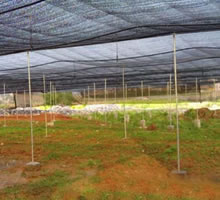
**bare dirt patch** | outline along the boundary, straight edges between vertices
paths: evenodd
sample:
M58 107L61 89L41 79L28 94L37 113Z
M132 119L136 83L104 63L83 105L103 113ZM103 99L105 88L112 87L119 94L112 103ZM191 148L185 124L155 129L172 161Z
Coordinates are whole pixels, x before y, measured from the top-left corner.
M197 178L192 177L188 178L183 178L173 175L164 167L160 163L153 159L149 157L145 156L141 156L132 160L132 164L128 165L121 164L117 164L111 167L100 172L99 175L101 178L102 182L96 185L102 190L120 191L121 190L130 192L150 194L155 193L164 195L168 195L180 197L187 197L185 196L193 197L201 199L205 198L210 199L220 199L220 185L217 185L207 180L201 180Z
M16 184L23 184L27 182L27 180L23 177L22 176L23 168L22 170L22 165L25 164L21 161L15 160L5 160L1 158L0 167L1 172L0 175L0 189L6 188L7 187L12 186Z

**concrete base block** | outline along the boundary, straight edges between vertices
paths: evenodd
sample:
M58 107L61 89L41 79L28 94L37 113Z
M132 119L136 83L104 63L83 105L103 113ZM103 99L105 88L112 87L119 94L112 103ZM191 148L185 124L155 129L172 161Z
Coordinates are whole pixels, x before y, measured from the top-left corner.
M201 121L199 119L195 119L197 120L194 120L194 123L197 128L201 128Z
M146 121L144 120L140 120L140 127L143 128L147 128L146 125Z
M168 125L168 129L170 130L174 130L174 125Z
M183 170L174 170L170 173L174 174L184 176L188 173L187 172Z
M30 162L25 165L30 166L37 166L41 164L38 162Z

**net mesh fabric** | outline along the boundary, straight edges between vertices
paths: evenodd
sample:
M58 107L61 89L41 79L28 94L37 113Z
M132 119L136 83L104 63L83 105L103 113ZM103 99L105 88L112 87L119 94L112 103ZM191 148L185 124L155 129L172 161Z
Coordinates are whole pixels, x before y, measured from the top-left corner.
M121 75L122 67L125 67L126 83L130 86L138 86L143 79L145 85L165 85L169 78L169 74L173 72L172 33L177 33L177 59L179 84L194 84L196 77L204 83L213 78L219 79L220 31L220 5L219 1L202 1L198 0L192 1L181 0L175 1L156 1L134 0L123 1L111 0L101 1L51 0L47 1L41 0L24 0L19 2L3 0L0 6L0 80L7 85L7 92L27 89L27 62L26 51L30 51L32 82L33 91L42 91L42 77L44 73L48 85L50 80L55 83L58 90L73 89L84 89L95 82L98 88L104 86L104 78L107 79L108 87L121 87Z

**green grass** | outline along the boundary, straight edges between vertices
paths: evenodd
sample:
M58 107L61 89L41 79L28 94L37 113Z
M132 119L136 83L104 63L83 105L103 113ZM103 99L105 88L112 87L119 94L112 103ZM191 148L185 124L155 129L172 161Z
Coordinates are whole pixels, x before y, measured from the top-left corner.
M169 196L158 194L141 194L130 191L123 191L99 190L95 185L104 182L98 173L115 165L122 165L131 168L132 160L145 154L157 160L168 169L172 170L176 168L176 137L175 130L171 131L167 129L169 122L167 113L159 111L152 111L151 116L147 110L145 113L129 112L130 120L127 129L129 139L127 144L124 139L123 113L119 112L116 120L114 113L107 113L107 125L104 125L105 120L105 116L98 113L92 115L93 120L88 121L87 116L83 116L75 121L56 121L54 127L49 127L48 133L51 137L45 138L44 123L34 124L35 149L37 153L37 161L42 162L42 168L38 176L26 184L10 187L0 191L0 199L26 199L30 200L35 199L52 199L61 200L67 191L76 193L77 197L72 199L80 199L115 200L119 199L126 200L167 200L193 200L195 199L181 197ZM201 120L202 127L199 129L192 123L195 116L193 110L186 118L180 118L181 159L183 160L183 169L186 169L189 174L194 173L199 175L204 175L209 171L216 171L220 166L220 119L215 119ZM27 153L30 152L30 133L29 122L8 122L8 127L5 128L0 125L0 141L4 143L2 155L13 158L18 156L21 160L23 155L19 152ZM144 118L147 126L154 124L157 130L144 130L140 128L140 120ZM91 175L87 175L87 170L93 170L97 173ZM172 119L175 126L175 114ZM23 175L28 178L30 172ZM52 166L49 171L45 166ZM12 155L6 154L13 150Z
M136 139L142 146L147 154L152 156L168 166L169 168L173 167L173 163L176 159L176 139L175 128L173 131L169 131L167 127L169 125L168 114L165 112L157 111L153 111L151 119L149 116L149 112L141 113L127 112L130 116L130 121L127 127L128 137ZM193 122L195 118L195 111L191 111L187 116L189 119L180 119L180 133L181 153L183 158L190 158L196 161L201 157L203 158L208 158L211 156L213 160L216 159L220 162L218 158L220 149L220 137L219 133L220 127L219 119L200 120L202 126L200 129L195 126ZM116 120L113 113L107 113L107 122L110 124L116 124L118 125L115 129L120 137L123 138L123 112L118 113L118 117ZM154 124L158 128L152 131L139 128L140 124L140 120L143 120L143 115L147 126ZM96 118L104 123L105 118L104 115L96 114ZM172 117L173 124L175 125L175 114ZM206 163L207 168L211 169L213 167ZM204 162L198 162L200 166L204 165ZM189 173L194 169L188 168ZM120 159L123 161L123 158ZM200 155L198 158L198 154Z
M56 189L56 188L60 188L65 186L71 182L71 179L69 178L67 173L63 171L55 171L55 172L46 177L41 179L37 181L35 181L27 185L14 186L9 188L4 189L0 194L3 193L5 197L3 198L8 199L35 199L40 199L44 200L50 199L52 194Z

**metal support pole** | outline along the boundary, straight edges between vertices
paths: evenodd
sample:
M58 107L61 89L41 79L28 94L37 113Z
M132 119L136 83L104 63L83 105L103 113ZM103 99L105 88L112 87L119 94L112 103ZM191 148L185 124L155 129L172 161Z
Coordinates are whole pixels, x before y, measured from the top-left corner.
M105 82L104 85L105 83L104 87L104 91L105 89L104 94L105 108L105 125L107 122L106 110L106 106L107 94L106 89L107 91L107 81L105 78Z
M31 78L30 65L30 61L29 52L27 52L27 56L28 72L28 78L29 94L30 110L30 123L31 139L31 162L27 163L27 165L36 165L40 164L38 162L34 162L34 144L33 129L33 123L32 108L32 98L31 94L32 96L31 87Z
M115 96L114 94L115 100L115 104L117 101L117 91L116 87L114 88L114 92Z
M24 104L23 108L24 106L24 112L26 107L26 91L24 89ZM25 112L25 116L26 116L26 112Z
M94 82L94 104L96 104L96 84Z
M141 97L143 102L144 98L144 93L143 89L144 85L143 87L143 81L141 81ZM144 120L144 113L143 111L142 120Z
M198 82L196 77L196 103L198 103ZM199 120L198 109L197 107L196 112L196 116L197 122Z
M149 85L148 87L148 98L150 98L151 94L151 90Z
M127 92L128 88L127 90L127 84L125 84L125 93L126 103L127 101Z
M169 110L169 114L170 128L172 125L172 117L171 110L172 96L172 76L170 73L169 86L169 99L170 105Z
M56 95L57 97L56 90L56 86L54 84L54 106L56 106ZM56 112L54 115L54 121L56 121Z
M143 88L143 81L141 81L141 91L142 101L143 99L144 94L143 91L144 93Z
M94 96L93 94L94 98L94 103L96 106L96 84L94 82ZM96 109L95 111L95 120L96 118Z
M48 135L47 122L47 118L46 103L46 88L45 75L43 75L43 84L44 94L43 92L44 98L44 104L45 112L44 110L45 118L45 134L46 138Z
M51 94L52 90L52 82L50 80L50 106L52 106L52 92Z
M166 86L167 94L167 101L169 104L169 81L168 81ZM168 114L169 116L169 108L167 108Z
M18 106L18 94L16 89L16 120L18 120L18 108L17 110Z
M6 121L6 104L5 100L6 102L5 88L5 83L3 84L4 96L4 125L2 126L6 127L7 126Z
M180 145L179 128L179 118L178 101L178 87L177 76L177 72L176 55L176 36L174 32L173 37L173 55L174 67L174 71L175 87L175 91L176 107L176 130L177 146L177 169L176 173L178 174L182 174L183 172L183 174L186 172L181 171L180 160Z
M216 92L216 81L215 78L213 82L214 92L214 98L215 104L217 99ZM214 115L216 115L216 110L215 108Z
M54 104L57 105L57 89L55 85L54 90Z
M52 107L52 83L50 80L50 120L52 121L53 120Z
M123 64L122 71L122 78L123 92L123 101L124 115L124 138L127 139L127 118L126 113L125 98L125 75L124 77L125 72L123 71L125 71L124 66Z
M83 96L84 104L86 104L86 90L84 88L83 92Z
M88 100L87 104L89 104L90 98L90 87L88 85Z
M52 93L53 91L53 106L55 106L55 85L53 83L53 87L51 88L53 88ZM57 120L56 119L55 114L56 114L54 110L53 117L53 121Z

